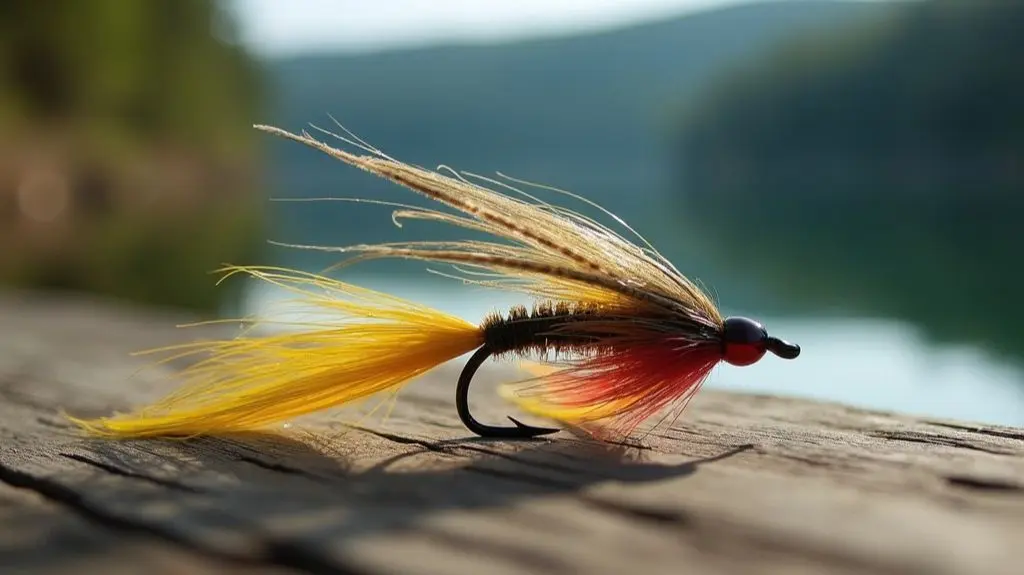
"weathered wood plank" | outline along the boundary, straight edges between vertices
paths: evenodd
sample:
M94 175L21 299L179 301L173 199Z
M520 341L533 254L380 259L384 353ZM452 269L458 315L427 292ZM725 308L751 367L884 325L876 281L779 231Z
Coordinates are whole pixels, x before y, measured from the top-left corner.
M263 567L302 573L623 573L735 573L1017 573L1024 556L1024 430L912 418L825 403L705 390L676 425L644 438L640 447L594 444L565 433L523 443L470 439L455 417L452 395L458 366L444 366L402 392L387 419L371 417L358 429L344 429L337 415L315 417L289 429L194 441L102 442L78 438L61 419L58 408L91 415L127 407L163 392L164 384L156 379L128 380L142 362L126 354L135 349L172 342L193 333L173 329L181 317L92 301L4 293L0 298L0 418L0 563L23 572L107 571L195 573ZM508 408L480 387L472 398L479 416L499 422ZM509 376L508 368L487 366L492 379Z

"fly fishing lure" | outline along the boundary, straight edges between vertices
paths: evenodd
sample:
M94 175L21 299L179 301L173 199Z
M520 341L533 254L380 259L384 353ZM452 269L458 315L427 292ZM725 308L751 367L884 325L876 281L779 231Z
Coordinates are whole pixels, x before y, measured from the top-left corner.
M526 438L560 431L527 425L510 417L515 426L487 426L473 417L468 406L468 389L476 371L489 357L552 353L562 359L562 367L533 379L515 393L504 394L527 412L581 428L628 435L641 423L672 405L677 417L718 362L750 366L770 352L785 359L797 358L801 348L769 335L761 324L743 317L722 318L713 301L622 220L590 201L574 196L607 214L640 240L642 247L582 214L541 201L511 186L481 176L425 170L393 159L346 131L348 137L321 130L362 151L363 155L332 147L304 132L297 134L258 124L257 129L307 145L346 163L399 184L462 214L395 204L394 218L431 220L485 233L508 241L421 241L342 247L295 246L350 254L341 265L378 258L397 258L446 263L490 279L463 277L463 281L530 294L538 300L532 310L519 305L505 314L493 314L477 325L428 307L315 274L273 267L228 267L225 276L244 273L294 293L309 307L341 315L338 320L292 324L297 328L272 335L190 343L154 351L174 352L169 359L206 355L181 371L182 387L155 403L130 413L90 420L70 418L86 431L105 437L127 438L206 435L251 430L398 388L441 364L472 352L456 386L456 410L467 429L486 437ZM506 187L517 195L503 194L467 178Z

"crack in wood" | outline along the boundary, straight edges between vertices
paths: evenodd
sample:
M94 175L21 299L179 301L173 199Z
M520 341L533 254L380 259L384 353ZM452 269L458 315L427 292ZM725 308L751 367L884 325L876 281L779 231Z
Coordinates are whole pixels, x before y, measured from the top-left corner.
M62 452L58 454L59 456L94 467L111 474L133 479L144 481L176 491L195 493L200 493L200 490L184 484L147 475L124 469L114 465L96 460L80 454Z
M331 483L331 479L320 476L299 468L277 463L268 462L256 457L238 454L234 459L250 464L263 469L287 475L301 477L319 483Z
M972 426L953 424L944 422L926 421L925 423L939 427L968 432L976 434L1014 440L1022 442L1021 448L1024 449L1024 433L1018 431L993 429L985 427Z
M265 549L264 557L237 554L198 544L192 539L144 521L131 520L106 511L102 506L91 504L84 495L58 482L34 476L0 463L0 481L12 487L30 491L88 521L106 529L135 534L143 534L171 544L182 549L231 564L242 566L273 566L311 575L362 575L363 572L328 562L312 554L307 554L294 545L284 542L266 540L262 542ZM100 469L121 475L125 474L99 464ZM82 461L91 465L96 462Z
M937 446L943 446L971 450L996 455L1013 455L1014 451L1006 449L999 449L984 447L954 436L944 436L918 431L884 430L877 430L867 433L868 436L887 440L913 442Z
M945 478L948 484L953 486L972 490L1004 492L1020 492L1024 495L1024 486L1008 481L1000 479L953 475Z
M401 435L374 429L359 427L358 430L371 435L402 445L414 445L426 448L432 452L441 453L449 455L453 454L451 449L447 448L448 442L442 441L432 441L411 437Z

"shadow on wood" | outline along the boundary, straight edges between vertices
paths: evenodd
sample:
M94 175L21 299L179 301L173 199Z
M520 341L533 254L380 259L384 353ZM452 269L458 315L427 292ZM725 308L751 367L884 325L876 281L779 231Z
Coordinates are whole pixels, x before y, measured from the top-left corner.
M327 455L303 441L277 434L250 433L228 437L178 441L156 440L113 442L87 439L65 447L58 455L104 472L76 483L77 494L53 494L66 500L79 496L82 513L109 526L144 530L191 548L205 549L214 555L325 573L338 566L339 556L326 556L303 542L323 542L330 549L346 549L358 538L406 531L419 532L434 515L453 510L500 509L516 505L516 500L534 500L554 495L575 495L600 482L642 483L681 478L695 473L699 467L743 452L753 446L743 445L709 458L698 458L675 465L643 462L643 450L566 440L527 442L496 450L485 449L499 442L474 438L418 445L359 470L346 459ZM648 519L657 518L658 511L632 510ZM41 559L47 555L23 549L23 553ZM132 481L109 481L111 475ZM479 542L465 541L467 548Z

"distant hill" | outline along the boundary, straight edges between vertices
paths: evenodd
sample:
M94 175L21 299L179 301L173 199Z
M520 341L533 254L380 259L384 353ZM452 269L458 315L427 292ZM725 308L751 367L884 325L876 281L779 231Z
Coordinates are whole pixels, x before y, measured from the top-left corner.
M687 258L686 270L699 265L685 247L685 235L679 231L681 214L665 211L672 194L680 193L670 184L672 158L665 146L678 107L726 71L781 43L813 31L837 29L886 9L874 3L801 1L754 4L700 13L662 22L582 36L480 46L448 46L353 56L315 55L273 61L277 107L271 122L296 130L311 122L330 128L329 114L373 144L401 159L430 167L440 164L491 175L494 171L571 190L620 213L672 258ZM445 236L415 226L400 230L392 227L386 209L350 204L274 204L281 220L276 239L334 244ZM408 201L414 196L291 143L276 143L271 168L278 196L359 196Z
M1024 235L1020 223L1024 198L1024 3L1000 0L937 0L908 4L879 23L809 40L752 61L698 97L689 119L679 126L675 153L679 193L687 195L679 207L698 215L700 221L732 223L705 229L723 249L718 256L759 268L757 278L793 301L850 311L900 317L925 325L936 338L945 340L982 339L1024 358L1024 337L1017 328L1024 320L1019 294L1024 272L1020 264Z

